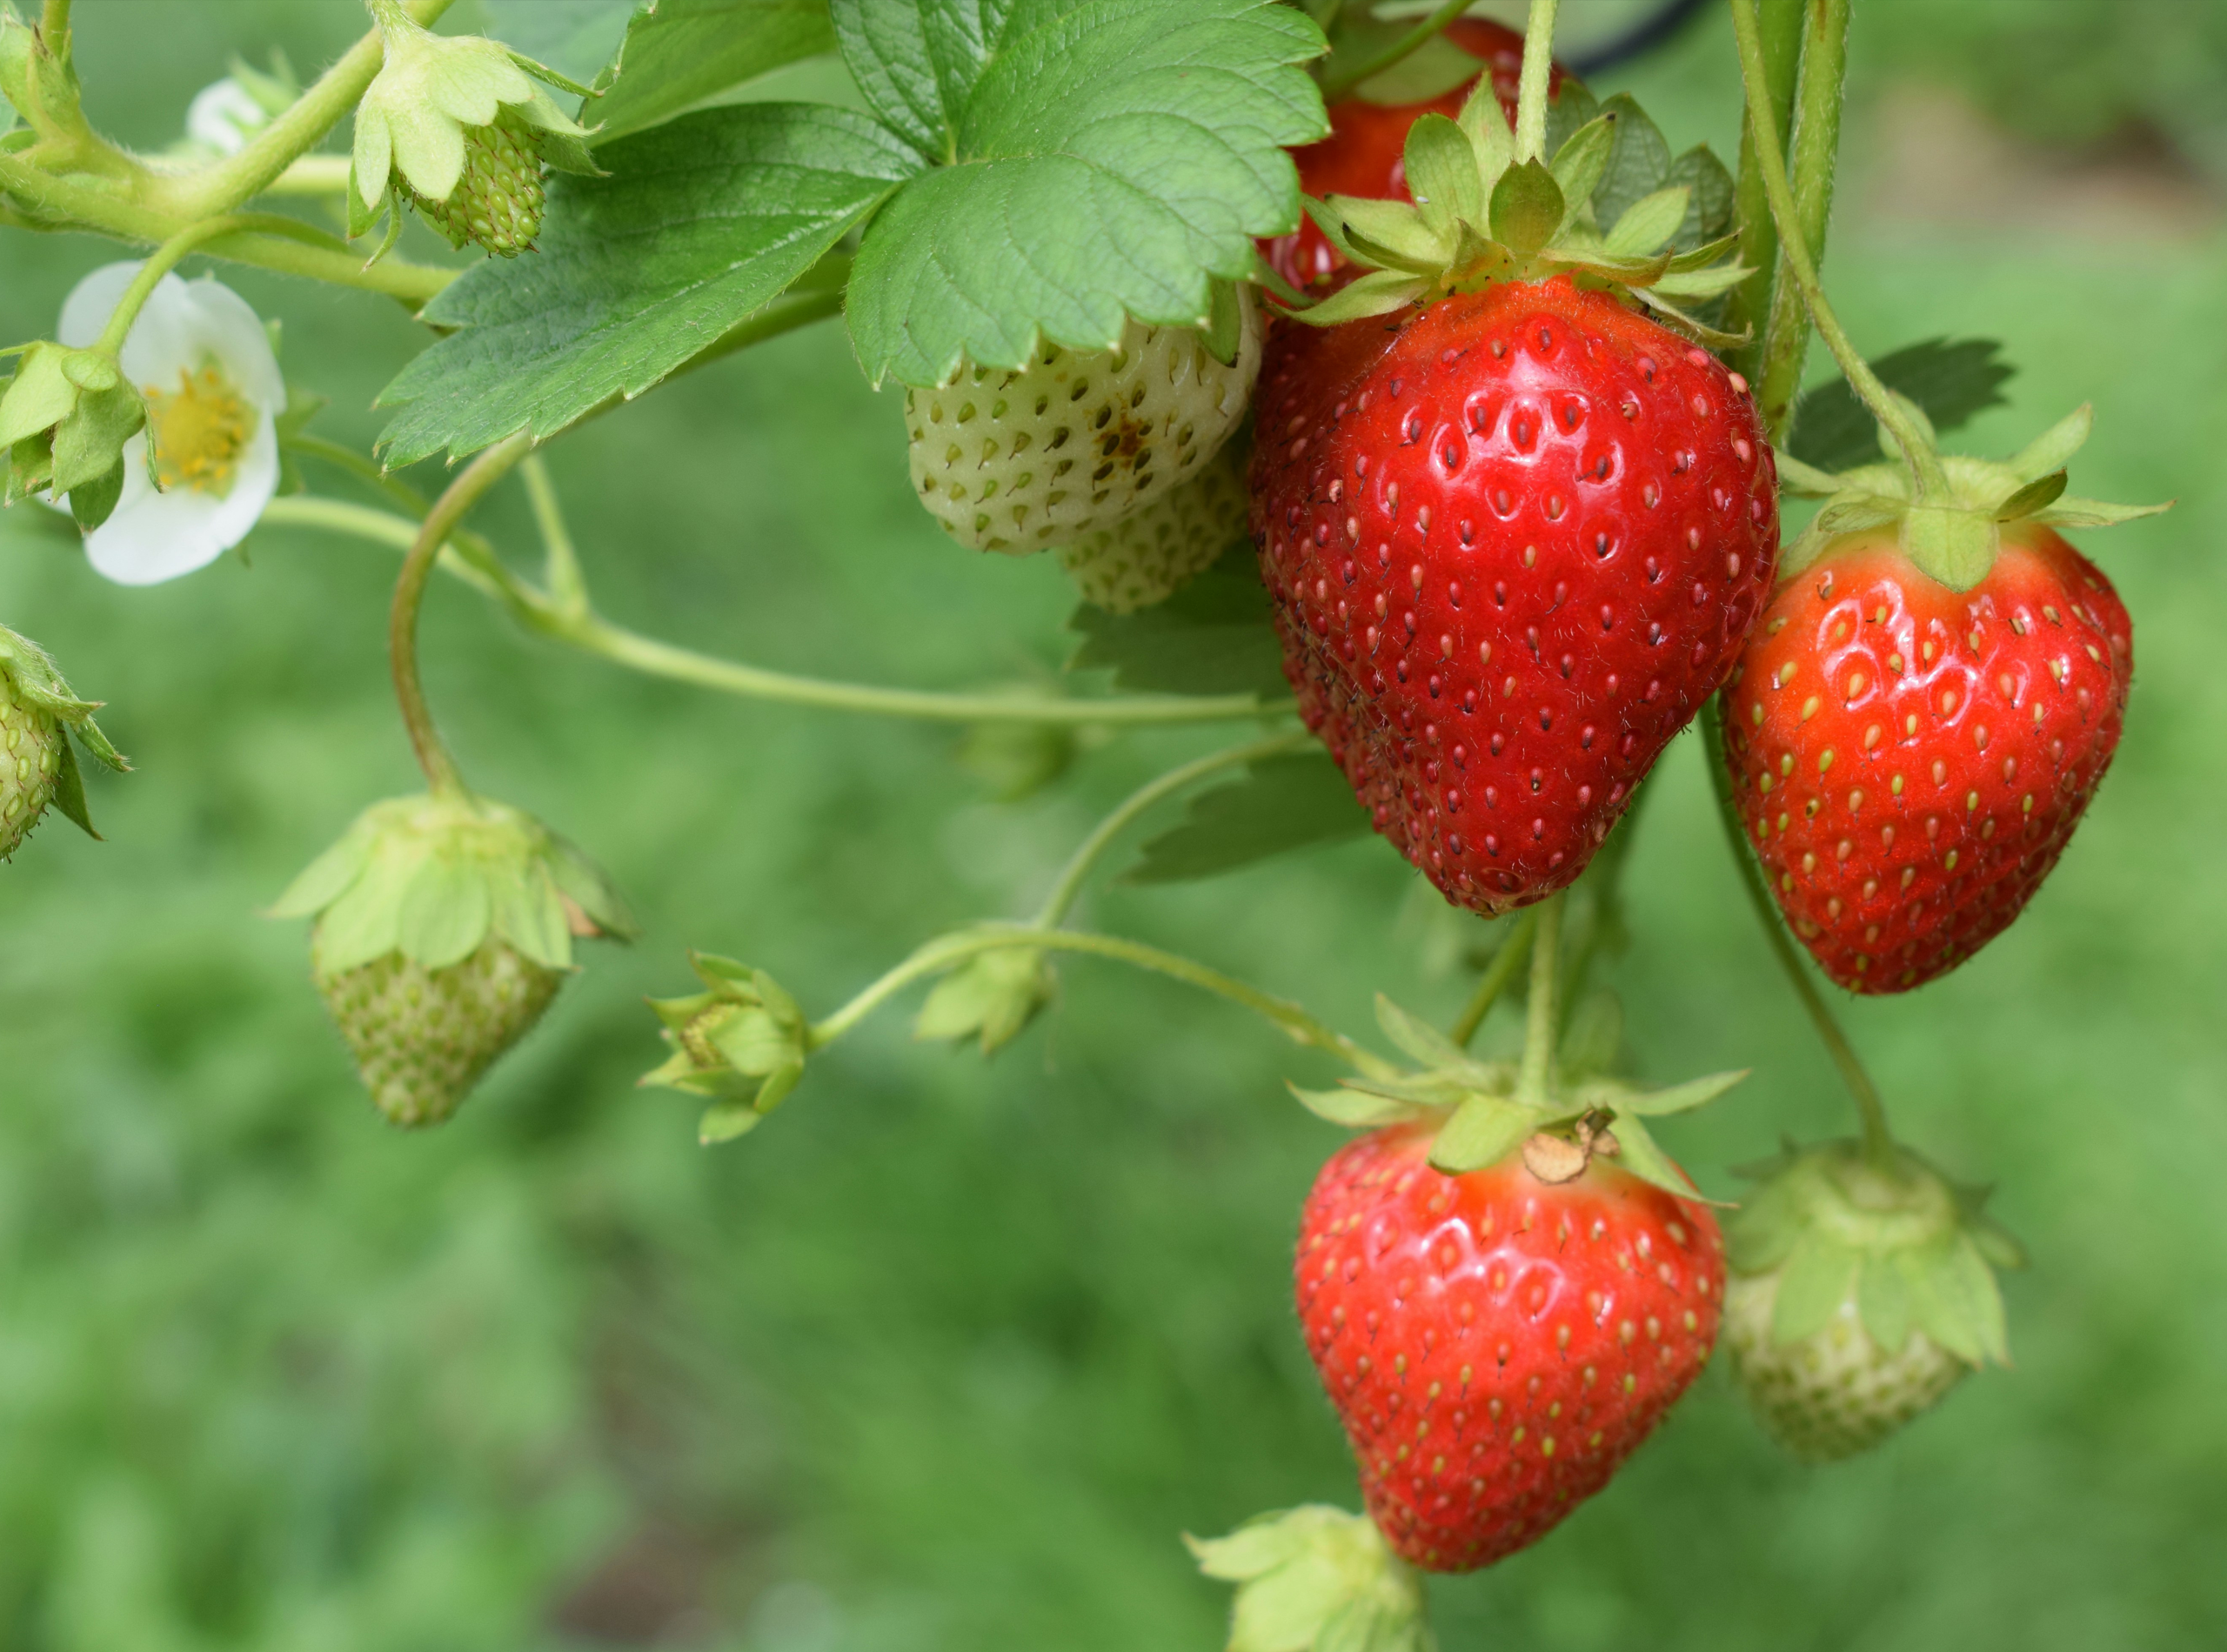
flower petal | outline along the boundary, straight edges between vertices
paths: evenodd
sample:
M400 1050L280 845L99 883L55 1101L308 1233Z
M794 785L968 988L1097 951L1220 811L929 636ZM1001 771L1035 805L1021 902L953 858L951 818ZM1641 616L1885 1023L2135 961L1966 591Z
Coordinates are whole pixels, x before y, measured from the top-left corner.
M144 585L164 582L205 566L244 538L275 493L279 471L274 421L265 413L242 454L232 491L222 499L184 487L158 493L145 477L144 437L134 437L124 451L125 476L123 492L113 515L85 539L89 559L97 572L122 585Z
M283 411L287 399L285 384L263 321L246 301L212 276L178 284L177 297L183 301L183 314L197 366L203 356L214 356L227 376L250 402L269 414Z

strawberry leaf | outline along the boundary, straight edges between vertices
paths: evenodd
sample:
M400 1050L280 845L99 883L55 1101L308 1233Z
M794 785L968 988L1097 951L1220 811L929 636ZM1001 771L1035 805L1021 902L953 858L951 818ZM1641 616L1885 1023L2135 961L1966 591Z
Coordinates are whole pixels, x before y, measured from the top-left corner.
M638 7L636 0L481 0L490 35L514 50L575 81L593 84L613 66Z
M1234 547L1190 584L1163 603L1126 615L1115 615L1089 604L1078 608L1068 626L1084 639L1068 664L1071 670L1112 668L1114 686L1125 691L1193 694L1256 693L1270 697L1288 692L1266 592L1255 569L1250 545Z
M1328 127L1318 90L1298 65L1324 50L1321 31L1298 10L1266 0L1021 0L995 10L953 0L840 0L835 15L846 58L871 104L933 166L902 187L866 231L851 284L847 318L867 376L927 387L945 381L965 356L981 366L1019 367L1040 338L1081 351L1110 349L1129 315L1146 324L1203 325L1209 314L1211 278L1243 278L1252 268L1253 237L1288 231L1298 218L1296 174L1283 146L1316 139Z
M1983 410L2005 402L2000 388L2017 370L1999 359L2001 345L1993 340L1950 341L1938 338L1890 352L1870 364L1883 383L1922 408L1936 431L1958 428ZM1796 458L1823 472L1842 472L1877 458L1876 423L1842 378L1806 391L1798 403L1790 450ZM2062 459L2030 474L2042 474L2060 466Z
M656 4L633 7L619 53L605 71L607 95L589 104L582 113L598 144L662 124L705 99L802 58L834 50L836 43L824 0L656 0ZM549 0L512 0L512 10L542 10Z
M486 262L466 271L426 308L428 320L459 330L411 360L379 398L404 407L383 438L390 464L409 464L445 448L458 458L524 429L545 438L611 398L645 391L796 282L918 163L892 135L861 114L793 103L712 110L599 150L608 177L557 177L538 255Z
M1356 802L1350 786L1325 753L1319 752L1271 758L1249 765L1241 779L1200 793L1190 801L1183 823L1147 842L1138 863L1122 876L1127 883L1167 883L1214 876L1294 850L1364 836L1371 830L1371 816Z

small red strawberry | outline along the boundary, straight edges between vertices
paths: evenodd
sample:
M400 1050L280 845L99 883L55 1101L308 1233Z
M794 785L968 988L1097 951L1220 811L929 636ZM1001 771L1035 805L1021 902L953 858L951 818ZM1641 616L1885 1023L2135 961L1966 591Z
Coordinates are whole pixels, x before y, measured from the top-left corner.
M1455 903L1489 913L1534 901L1576 878L1664 746L1725 677L1770 585L1778 540L1772 465L1744 384L1714 359L1608 296L1559 277L1448 297L1394 325L1361 320L1279 350L1261 385L1253 485L1254 538L1301 707L1386 834Z
M2058 859L2118 744L2132 669L2131 621L2107 579L2050 525L2102 525L2143 512L2061 498L2063 461L2087 431L2085 410L2007 465L1952 458L1944 464L1954 501L1927 514L1910 506L1902 469L1883 465L1835 479L1802 472L1798 484L1836 498L1788 558L1792 568L1743 655L1725 701L1725 750L1741 817L1789 922L1832 980L1856 993L1907 991L1952 969L2011 923ZM1835 534L1835 512L1860 512L1867 525Z
M1433 1129L1421 1122L1387 1128L1348 1144L1322 1169L1305 1207L1295 1268L1298 1307L1308 1348L1353 1444L1370 1515L1400 1555L1428 1571L1473 1570L1535 1542L1605 1483L1707 1363L1715 1337L1723 1289L1722 1239L1708 1210L1596 1159L1568 1180L1543 1181L1521 1155L1455 1176L1432 1168Z
M1444 30L1444 38L1481 63L1480 74L1435 97L1419 102L1386 105L1354 97L1333 103L1328 111L1331 130L1328 137L1292 150L1302 194L1319 198L1330 195L1396 200L1410 200L1402 152L1409 130L1422 115L1435 113L1453 118L1481 79L1487 78L1506 118L1515 120L1524 41L1521 33L1487 18L1462 18ZM1306 220L1294 233L1261 241L1261 252L1281 276L1302 291L1329 281L1348 262L1312 220ZM1552 89L1558 91L1567 72L1557 64L1552 70Z

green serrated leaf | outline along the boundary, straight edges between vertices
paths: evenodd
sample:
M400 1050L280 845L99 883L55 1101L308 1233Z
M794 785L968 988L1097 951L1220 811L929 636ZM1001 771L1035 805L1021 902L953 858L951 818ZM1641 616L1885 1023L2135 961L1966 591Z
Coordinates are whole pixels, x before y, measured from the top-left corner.
M1426 223L1436 231L1448 231L1457 220L1481 226L1485 217L1485 200L1474 149L1460 127L1446 117L1434 113L1421 117L1409 130L1404 153L1407 184Z
M1516 1151L1542 1122L1538 1113L1506 1098L1480 1092L1468 1094L1437 1135L1429 1158L1432 1166L1448 1174L1456 1174L1497 1163Z
M1328 130L1317 88L1298 65L1323 50L1321 31L1297 9L1261 0L1054 0L991 10L959 0L925 0L913 27L893 8L847 0L837 17L845 53L870 101L939 164L903 185L868 229L853 275L846 311L855 347L870 378L929 387L946 381L965 357L983 366L1018 367L1042 339L1080 351L1110 348L1129 316L1147 324L1196 325L1207 316L1210 278L1241 278L1252 266L1254 237L1286 232L1298 221L1297 177L1282 146L1309 142Z
M1088 604L1078 607L1068 625L1083 639L1069 664L1070 670L1113 669L1114 686L1125 691L1207 695L1248 692L1277 697L1288 692L1266 592L1248 545L1225 555L1167 601L1127 615L1114 615Z
M2016 371L1999 359L2001 345L1994 340L1951 341L1936 338L1889 353L1870 364L1887 388L1909 398L1923 411L1937 431L1958 428L1978 412L2005 401L2000 388ZM1804 392L1798 404L1789 450L1796 458L1826 472L1847 470L1877 457L1876 422L1842 378ZM2060 468L2061 461L2036 473Z
M607 95L587 106L583 117L595 124L598 144L665 123L706 99L801 59L834 50L836 43L826 0L657 0L656 5L634 8L615 63L609 63ZM546 0L511 0L519 9L539 9Z
M636 11L650 10L635 0L481 0L489 34L515 51L574 81L592 84L612 66ZM676 0L663 0L659 11L672 6Z
M445 449L458 458L523 429L545 438L613 397L639 395L759 310L805 273L919 163L891 135L863 115L823 106L767 103L707 110L599 150L609 177L553 179L539 252L531 257L491 260L467 271L426 308L428 320L458 330L413 359L379 397L403 408L382 438L389 463L406 464Z
M485 938L492 916L492 905L485 869L437 854L424 857L402 890L398 917L397 946L405 955L429 969L446 968L473 954Z
M1123 882L1170 883L1214 876L1289 851L1364 836L1371 830L1371 816L1356 800L1348 781L1323 752L1268 758L1249 765L1240 780L1200 793L1190 800L1183 823L1146 842L1139 863L1123 874Z
M1825 1328L1849 1299L1860 1260L1859 1253L1812 1227L1796 1243L1781 1270L1773 1308L1772 1341L1781 1346L1804 1340Z

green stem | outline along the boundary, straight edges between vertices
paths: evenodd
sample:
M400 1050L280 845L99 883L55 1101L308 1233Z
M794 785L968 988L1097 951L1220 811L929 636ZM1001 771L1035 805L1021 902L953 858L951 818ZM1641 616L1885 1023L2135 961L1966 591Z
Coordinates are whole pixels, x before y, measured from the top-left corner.
M406 550L430 505L416 489L384 470L373 460L339 442L306 432L298 432L284 438L282 445L287 451L326 463L376 489L411 516L410 523L385 518L405 535L399 544ZM327 501L305 498L298 502L309 505L322 505ZM273 501L274 505L289 502L283 499ZM385 538L384 532L372 537ZM264 519L270 519L267 507Z
M1312 738L1301 732L1291 732L1206 755L1160 775L1142 786L1108 815L1073 853L1034 920L1039 927L1055 927L1062 923L1080 894L1093 866L1127 826L1160 802L1206 777L1220 771L1302 747Z
M1748 331L1749 339L1734 356L1734 365L1753 381L1761 379L1763 324L1770 312L1778 256L1778 242L1756 159L1754 120L1743 115L1735 213L1741 237L1741 258L1753 271L1730 296L1726 325L1734 332ZM1802 20L1809 0L1762 0L1758 30L1765 67L1765 98L1780 130L1790 121L1797 74Z
M525 457L532 446L531 437L522 431L481 454L461 472L435 503L407 552L397 582L390 618L389 638L391 669L399 707L417 759L434 793L458 794L465 790L454 759L441 739L424 695L417 648L417 623L425 590L436 558L452 531L478 499Z
M303 156L290 164L262 192L267 195L293 197L319 197L345 194L352 163L348 156L313 154Z
M1759 37L1755 0L1730 0L1750 116L1757 135L1756 158L1780 239L1782 270L1796 282L1816 328L1855 392L1895 440L1910 471L1918 504L1933 503L1949 498L1949 484L1940 459L1922 430L1872 371L1842 327L1827 298L1801 232L1799 208L1793 197L1775 118L1766 102L1766 68Z
M1515 161L1543 160L1546 123L1553 60L1552 53L1558 0L1530 0L1519 88L1515 155Z
M1705 703L1702 713L1705 766L1709 769L1724 833L1751 906L1784 975L1796 992L1833 1060L1859 1114L1867 1160L1876 1169L1891 1174L1896 1162L1893 1139L1880 1094L1831 1010L1802 964L1753 855L1732 792L1729 769L1725 759L1721 693Z
M1329 1053L1366 1075L1381 1078L1396 1076L1394 1067L1292 1003L1190 959L1125 938L1060 928L988 926L940 938L924 946L808 1031L810 1047L816 1049L843 1035L903 988L983 953L1015 947L1088 954L1112 959L1190 984L1255 1012L1299 1044Z
M1458 18L1467 9L1471 0L1447 0L1408 32L1374 56L1321 83L1321 94L1326 105L1348 96L1360 85L1400 64Z
M1532 946L1540 918L1535 908L1522 913L1487 967L1471 999L1450 1028L1448 1036L1457 1046L1468 1047L1492 1007L1506 990Z
M146 301L161 280L180 262L207 242L242 229L251 221L231 215L201 221L178 231L150 254L124 292L94 348L113 357L118 353Z
M154 177L143 191L150 205L179 217L196 218L230 210L269 188L298 158L308 152L358 104L384 64L383 36L375 27L345 52L324 75L238 152L210 167L172 178ZM429 24L446 11L454 0L411 0L407 10L414 22Z
M43 0L40 28L42 38L57 57L66 62L70 55L71 0Z
M1289 713L1291 700L1263 701L1254 696L1127 696L1100 699L1040 698L886 688L780 673L694 652L618 627L593 614L567 617L545 593L502 566L493 557L466 553L440 559L445 570L464 575L476 588L503 601L520 623L541 635L634 670L738 696L827 709L944 722L1046 724L1067 726L1148 726L1259 719ZM420 525L391 514L338 501L292 498L272 500L261 520L273 525L296 525L338 532L407 551L418 544ZM451 548L471 545L471 536L451 535Z
M1534 1107L1544 1106L1551 1099L1554 1057L1559 1027L1556 1005L1561 942L1566 894L1559 891L1537 906L1538 921L1532 949L1525 1045L1515 1093L1517 1100Z
M524 462L522 475L545 554L544 585L548 598L558 612L570 618L585 617L592 607L578 555L547 469L538 454L531 454Z
M1791 191L1797 208L1801 244L1820 264L1823 257L1835 184L1845 82L1849 0L1814 0L1807 8L1791 132ZM1754 379L1758 410L1769 440L1782 441L1800 386L1809 338L1809 316L1798 286L1782 272L1773 286Z

